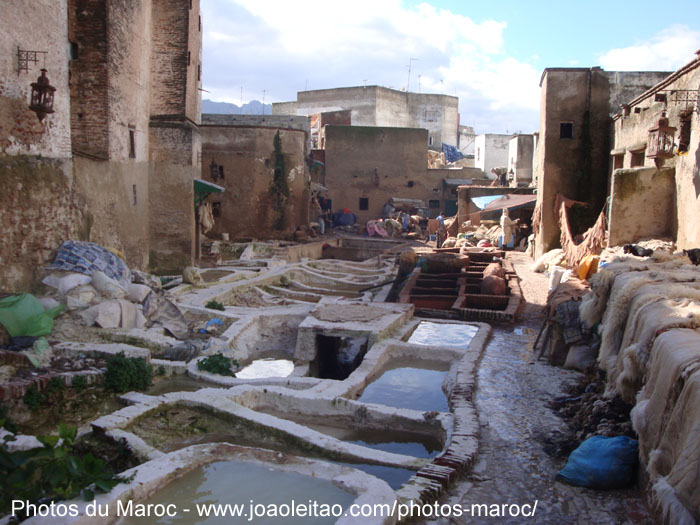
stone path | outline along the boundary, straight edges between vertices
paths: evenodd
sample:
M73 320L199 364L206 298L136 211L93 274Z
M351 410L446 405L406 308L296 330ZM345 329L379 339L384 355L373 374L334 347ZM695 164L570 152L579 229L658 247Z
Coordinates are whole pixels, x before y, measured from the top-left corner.
M554 476L563 467L566 458L549 457L543 450L549 437L567 429L564 421L548 407L548 401L563 394L565 386L579 379L578 373L547 365L545 359L537 363L531 348L543 319L542 307L546 301L548 278L530 271L531 259L520 252L510 256L521 279L521 285L526 302L516 325L494 325L493 336L484 353L478 372L475 400L481 425L478 459L470 475L441 498L440 504L459 505L471 508L471 504L531 504L538 500L535 518L513 517L480 518L467 514L460 518L429 520L423 523L443 524L454 523L593 523L640 524L653 523L637 490L596 491L574 487L554 481Z

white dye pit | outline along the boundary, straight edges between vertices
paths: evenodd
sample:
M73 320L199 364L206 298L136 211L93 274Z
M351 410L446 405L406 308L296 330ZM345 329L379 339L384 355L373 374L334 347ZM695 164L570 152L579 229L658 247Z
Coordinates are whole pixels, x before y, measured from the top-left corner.
M425 321L421 321L408 340L410 344L438 346L453 346L462 348L466 348L478 331L478 327L473 325L457 323L440 323Z
M251 362L251 364L236 372L236 377L240 379L254 379L276 377L287 377L294 371L294 364L292 361L283 359L259 359Z

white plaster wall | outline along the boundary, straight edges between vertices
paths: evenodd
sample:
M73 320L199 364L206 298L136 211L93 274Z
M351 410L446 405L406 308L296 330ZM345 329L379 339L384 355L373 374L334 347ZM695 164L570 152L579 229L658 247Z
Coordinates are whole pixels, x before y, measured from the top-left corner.
M477 135L475 142L475 167L482 169L491 179L494 176L490 173L492 168L507 166L509 161L508 154L510 135L488 134Z

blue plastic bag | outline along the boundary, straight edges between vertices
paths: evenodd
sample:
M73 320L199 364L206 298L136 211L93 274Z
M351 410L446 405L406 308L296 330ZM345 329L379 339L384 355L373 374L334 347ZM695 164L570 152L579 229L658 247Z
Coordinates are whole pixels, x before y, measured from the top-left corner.
M636 478L636 469L638 461L638 441L626 436L609 437L599 436L593 436L583 442L571 453L565 466L557 475L556 478L572 485L600 489L607 489L622 488L633 484Z

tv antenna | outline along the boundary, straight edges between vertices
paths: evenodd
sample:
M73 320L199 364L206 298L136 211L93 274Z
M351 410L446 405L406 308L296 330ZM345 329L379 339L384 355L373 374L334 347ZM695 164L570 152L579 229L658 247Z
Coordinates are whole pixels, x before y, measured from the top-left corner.
M409 92L410 88L410 79L411 73L412 61L416 61L419 59L415 58L409 58L408 73L408 78L407 83L406 92Z

